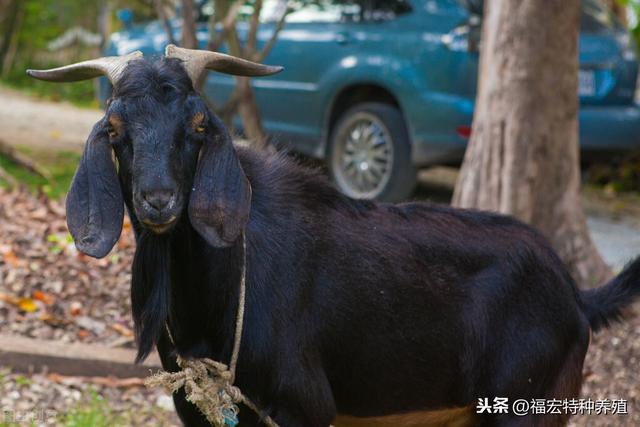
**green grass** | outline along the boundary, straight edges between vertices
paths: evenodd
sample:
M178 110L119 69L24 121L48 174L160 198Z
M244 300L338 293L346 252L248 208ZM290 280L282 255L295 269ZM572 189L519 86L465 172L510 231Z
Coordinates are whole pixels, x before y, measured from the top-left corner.
M85 391L82 399L69 408L63 411L43 411L33 410L21 411L15 414L10 411L0 413L0 427L15 427L43 425L44 419L49 423L55 420L55 425L63 427L109 427L141 425L139 424L160 426L172 424L172 414L154 405L137 408L130 407L118 409L97 391L93 387ZM16 414L24 418L18 421L12 417ZM27 424L34 416L36 420Z
M65 151L53 151L35 150L25 147L18 147L18 150L31 158L50 173L53 179L49 181L39 176L34 174L15 164L5 157L0 154L0 165L19 182L34 192L40 192L51 198L59 198L67 192L72 178L80 159L80 153ZM5 186L9 184L0 180L0 185Z
M107 401L94 390L89 390L90 398L88 402L82 403L73 408L59 419L60 425L67 427L110 427L120 425L125 425L125 422L121 415L111 409Z
M98 393L94 389L89 389L89 399L79 402L67 412L56 417L56 425L67 427L110 427L127 425L122 415L111 408L106 400ZM0 427L16 427L24 425L24 421L16 422L10 421L10 416L0 417ZM32 414L26 412L21 415L27 417ZM29 425L33 426L37 425L36 421L32 421ZM36 420L39 422L45 421L43 420ZM33 415L38 416L34 411Z

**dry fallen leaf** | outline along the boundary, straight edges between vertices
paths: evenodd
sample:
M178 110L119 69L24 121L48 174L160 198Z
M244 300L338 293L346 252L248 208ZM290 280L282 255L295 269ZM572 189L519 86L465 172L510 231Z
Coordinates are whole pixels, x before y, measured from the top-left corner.
M77 301L74 301L70 304L69 311L72 316L77 316L81 314L82 310L82 303L81 303Z
M34 312L38 310L38 307L34 300L30 298L20 298L17 303L17 306L22 310L26 312L30 313Z
M77 385L83 383L91 383L97 385L113 388L122 388L139 387L144 386L144 379L135 377L128 378L106 377L92 376L94 377L76 376L68 376L55 373L51 373L46 376L49 380L60 384L69 385Z
M119 323L115 323L110 325L110 328L114 330L124 336L130 338L134 336L134 335L133 331L129 328Z
M19 301L20 300L16 297L2 292L0 292L0 301L2 301L13 305L17 305Z
M47 305L52 305L55 301L55 297L52 295L39 290L37 290L32 293L32 298L36 300L40 301Z
M9 250L7 251L2 253L2 258L4 262L13 267L19 267L22 263L13 250Z
M49 325L53 326L57 326L57 327L66 325L70 323L72 323L68 320L60 317L55 316L50 313L46 312L44 312L40 315L39 319Z

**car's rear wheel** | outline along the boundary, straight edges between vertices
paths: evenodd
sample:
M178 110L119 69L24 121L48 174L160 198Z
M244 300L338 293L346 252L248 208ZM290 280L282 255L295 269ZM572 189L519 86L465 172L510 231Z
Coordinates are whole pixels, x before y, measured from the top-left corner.
M384 201L397 201L405 199L412 194L416 181L416 170L411 161L411 146L407 130L402 116L398 108L388 104L373 102L357 104L341 115L332 130L329 143L328 160L331 178L341 191L351 197L376 199Z

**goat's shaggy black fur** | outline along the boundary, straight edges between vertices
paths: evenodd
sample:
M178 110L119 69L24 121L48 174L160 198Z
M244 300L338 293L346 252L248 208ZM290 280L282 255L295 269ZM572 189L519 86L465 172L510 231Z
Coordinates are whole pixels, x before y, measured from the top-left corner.
M594 291L580 292L557 256L538 232L514 219L494 214L419 203L393 205L349 199L334 189L320 173L302 167L281 155L263 154L247 148L233 148L229 136L215 116L208 112L207 134L199 137L186 128L193 111L203 111L183 70L177 61L164 59L157 62L137 61L128 67L106 115L117 114L127 124L127 135L111 141L118 158L120 188L139 242L133 266L132 305L141 360L157 345L165 369L176 370L175 356L206 357L226 362L231 354L242 262L242 235L246 237L247 302L236 384L282 427L326 427L340 416L373 417L474 405L478 398L571 398L578 394L590 327L595 330L618 316L619 310L640 293L640 261L635 261L608 285ZM165 217L144 207L143 195L161 179L169 179L163 186L185 196L177 202L177 220L170 230L159 232L153 226ZM475 425L547 425L564 422L564 417L523 417L503 414L474 418ZM174 397L179 415L187 425L207 425L204 419L180 392ZM100 202L100 187L77 181L73 201L88 191L92 203ZM258 425L258 420L249 410L241 411L241 426ZM88 145L103 143L99 126ZM176 346L169 339L164 323L170 328ZM76 226L74 237L86 232ZM92 173L79 171L81 178ZM157 173L148 181L145 174Z

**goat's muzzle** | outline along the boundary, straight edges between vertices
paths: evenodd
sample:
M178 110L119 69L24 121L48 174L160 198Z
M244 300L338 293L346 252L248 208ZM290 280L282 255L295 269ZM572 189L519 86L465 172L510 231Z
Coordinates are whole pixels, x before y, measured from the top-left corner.
M177 192L166 190L155 190L151 191L140 191L134 197L134 207L137 217L144 226L154 232L160 234L168 231L176 224L181 208L180 197Z

